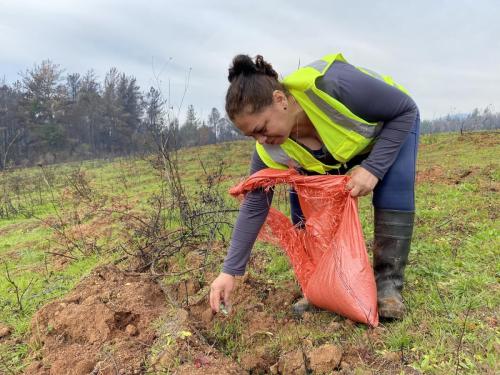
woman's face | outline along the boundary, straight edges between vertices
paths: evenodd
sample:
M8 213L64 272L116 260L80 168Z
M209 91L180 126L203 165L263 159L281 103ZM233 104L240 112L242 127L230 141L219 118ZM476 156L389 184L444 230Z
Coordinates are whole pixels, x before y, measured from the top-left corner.
M293 117L290 113L291 111L287 108L288 102L285 95L279 91L275 91L279 95L273 95L273 103L266 107L256 113L250 113L250 111L244 111L234 117L234 123L246 136L250 136L254 138L261 144L282 144L289 136L293 127Z

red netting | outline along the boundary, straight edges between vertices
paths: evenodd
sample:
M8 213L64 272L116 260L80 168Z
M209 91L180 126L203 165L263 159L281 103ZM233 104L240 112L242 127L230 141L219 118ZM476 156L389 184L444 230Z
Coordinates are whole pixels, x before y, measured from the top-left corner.
M357 201L345 190L345 186L350 177L326 175L304 176L292 169L285 171L270 169L265 169L254 174L230 190L230 194L239 197L256 188L268 188L280 184L288 184L296 190L305 219L305 229L300 229L294 226L289 218L279 211L271 207L266 223L258 238L280 245L284 250L290 259L295 273L305 297L316 306L335 312L355 321L377 326L378 322L376 287L372 269L368 258L357 209Z

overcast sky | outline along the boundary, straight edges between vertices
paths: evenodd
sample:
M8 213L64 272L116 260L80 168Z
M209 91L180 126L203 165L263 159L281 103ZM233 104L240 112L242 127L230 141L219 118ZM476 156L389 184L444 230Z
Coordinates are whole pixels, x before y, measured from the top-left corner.
M245 1L206 1L48 0L0 0L0 78L4 76L9 84L19 78L18 73L45 59L50 59L64 68L66 73L84 73L93 67L101 81L109 68L115 66L121 71L136 76L143 92L151 85L158 85L154 75L159 76L163 93L167 96L169 80L172 104L179 107L189 75L189 82L182 109L184 113L188 104L193 104L199 115L206 117L213 106L223 110L227 79L227 69L234 55L239 53L262 54L283 76L296 68L329 53L342 52L349 62L392 76L395 80L408 88L421 110L423 118L429 119L450 113L459 113L491 105L494 111L500 111L500 1L496 0L342 1L333 0Z

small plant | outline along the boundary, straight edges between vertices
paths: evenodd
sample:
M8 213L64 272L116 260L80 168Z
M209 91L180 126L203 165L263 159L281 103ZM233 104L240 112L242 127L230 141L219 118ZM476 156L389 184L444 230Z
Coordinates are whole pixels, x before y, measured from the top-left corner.
M206 333L208 342L215 346L215 347L226 355L231 356L238 352L241 345L242 323L243 311L237 310L234 315L224 318L215 322L213 327L210 331Z

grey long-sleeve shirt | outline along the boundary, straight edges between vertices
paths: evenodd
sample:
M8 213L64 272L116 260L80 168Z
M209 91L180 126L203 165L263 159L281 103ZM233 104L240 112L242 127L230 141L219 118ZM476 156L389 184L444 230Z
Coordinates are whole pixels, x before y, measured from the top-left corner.
M396 158L400 148L414 124L418 113L418 108L411 98L398 89L368 75L361 72L352 65L342 62L334 62L333 67L323 76L316 81L317 87L343 103L350 111L369 122L383 122L383 127L369 155L361 161L361 165L381 180ZM273 195L272 189L265 193L261 188L247 194L240 208L239 214L235 224L228 253L225 259L222 271L229 274L236 275L243 275L245 270L253 245L269 211ZM250 175L267 167L262 161L256 152L254 152L250 170Z

